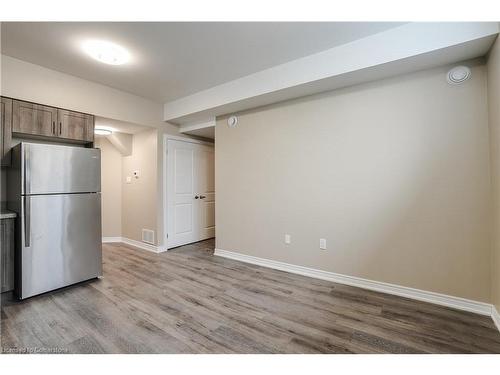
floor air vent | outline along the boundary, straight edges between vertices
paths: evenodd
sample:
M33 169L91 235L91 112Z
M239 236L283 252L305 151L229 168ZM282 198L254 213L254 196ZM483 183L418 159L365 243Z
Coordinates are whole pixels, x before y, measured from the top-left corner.
M154 231L152 230L146 229L142 229L142 241L154 245Z

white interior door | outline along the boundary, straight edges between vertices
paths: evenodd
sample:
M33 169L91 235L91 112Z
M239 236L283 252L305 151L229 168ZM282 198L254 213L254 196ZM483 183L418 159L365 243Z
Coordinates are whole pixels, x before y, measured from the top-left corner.
M214 148L210 146L174 140L168 140L167 169L167 212L168 246L170 248L210 238L215 236L215 198L214 175Z
M215 237L215 181L214 158L214 148L209 146L197 145L197 149L195 152L196 161L195 170L195 178L197 187L198 199L197 211L199 235L199 240Z

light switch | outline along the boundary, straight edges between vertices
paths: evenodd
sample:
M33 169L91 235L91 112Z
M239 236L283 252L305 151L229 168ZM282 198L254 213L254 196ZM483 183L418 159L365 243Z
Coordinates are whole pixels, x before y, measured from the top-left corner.
M326 250L326 239L320 239L320 249L325 250Z
M289 234L285 234L285 244L290 244L291 242L291 236Z
M134 170L136 171L133 171L133 174L136 179L140 178L139 177L139 173L140 174L138 170Z
M130 184L132 180L131 176L126 176L126 183L129 184Z

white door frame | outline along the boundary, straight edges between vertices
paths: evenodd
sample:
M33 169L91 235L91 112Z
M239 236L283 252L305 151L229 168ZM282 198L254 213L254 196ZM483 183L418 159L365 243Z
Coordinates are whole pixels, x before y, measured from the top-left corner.
M168 233L168 217L167 213L168 208L167 195L167 178L168 152L168 140L182 141L184 142L205 145L211 146L215 148L215 143L208 142L186 137L164 134L163 139L163 165L162 172L163 176L162 180L163 186L163 210L162 214L163 220L163 241L164 245L162 251L169 250Z

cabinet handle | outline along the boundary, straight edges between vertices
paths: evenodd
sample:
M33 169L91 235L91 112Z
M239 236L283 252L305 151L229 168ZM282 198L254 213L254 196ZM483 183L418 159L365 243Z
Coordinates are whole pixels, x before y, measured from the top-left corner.
M59 135L63 134L62 133L62 122L60 122L59 125Z
M52 126L52 133L55 134L55 121L53 121Z

